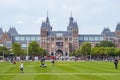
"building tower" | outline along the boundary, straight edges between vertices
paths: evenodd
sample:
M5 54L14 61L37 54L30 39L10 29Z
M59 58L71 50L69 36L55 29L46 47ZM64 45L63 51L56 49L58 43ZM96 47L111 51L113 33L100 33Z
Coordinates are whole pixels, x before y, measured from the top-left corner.
M71 14L71 17L69 19L69 26L67 28L68 31L71 32L72 36L71 34L72 38L70 39L73 41L70 43L71 51L75 51L75 49L79 48L79 44L78 35L78 27L77 22L74 22L74 20Z
M116 41L116 46L119 47L120 47L120 23L118 23L116 27L115 33Z
M41 28L40 32L41 30L41 36L40 34L41 37L40 46L45 49L47 49L47 40L48 32L52 31L52 27L50 26L50 22L47 14L46 21L44 22L42 22Z

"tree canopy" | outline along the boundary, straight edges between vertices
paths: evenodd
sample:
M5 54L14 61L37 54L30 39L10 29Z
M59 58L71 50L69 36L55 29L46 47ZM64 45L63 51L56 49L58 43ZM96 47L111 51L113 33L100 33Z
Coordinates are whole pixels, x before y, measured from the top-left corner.
M22 49L20 44L18 43L13 43L12 46L12 52L16 55L18 56L23 55Z
M29 55L46 55L46 53L44 49L40 47L38 43L36 41L32 41L34 42L29 43L29 45L28 49Z
M83 43L80 48L80 52L84 55L90 55L91 51L91 44L87 42L88 43Z
M96 44L96 47L115 47L115 44L110 41L101 41L100 43Z

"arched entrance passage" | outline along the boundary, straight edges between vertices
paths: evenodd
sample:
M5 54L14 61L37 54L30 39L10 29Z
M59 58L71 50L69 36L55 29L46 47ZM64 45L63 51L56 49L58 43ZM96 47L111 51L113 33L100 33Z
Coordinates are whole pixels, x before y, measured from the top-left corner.
M63 51L61 50L57 50L55 54L55 55L61 57L59 56L63 56Z

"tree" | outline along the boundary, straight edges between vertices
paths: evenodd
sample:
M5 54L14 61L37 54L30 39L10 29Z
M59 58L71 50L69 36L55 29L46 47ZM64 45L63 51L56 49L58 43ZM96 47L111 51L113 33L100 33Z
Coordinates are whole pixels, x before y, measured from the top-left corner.
M43 48L39 47L39 54L43 56L47 55L48 54Z
M70 56L75 56L76 54L75 53L77 52L74 51L72 52L70 52Z
M40 47L38 43L35 41L31 41L33 42L29 43L28 49L29 55L33 56L34 55L35 55L40 56L38 55L44 56L48 54L44 49Z
M29 55L40 55L39 49L40 51L38 43L36 41L32 41L34 42L29 43L28 49Z
M113 47L105 47L105 54L108 56L114 56L115 54L115 48Z
M12 46L12 51L15 55L19 56L22 55L22 51L21 46L19 43L13 43Z
M96 47L115 47L115 44L110 41L101 41L100 43L96 44Z
M91 54L95 56L99 55L99 47L93 47L91 50Z
M9 50L4 46L0 46L0 56L4 56L5 57L9 55Z
M83 43L81 47L80 48L80 52L84 55L90 55L91 51L91 44L87 42L88 43Z
M80 55L81 51L80 53L80 49L76 49L75 53L74 54L76 55Z
M118 48L115 50L115 54L118 56L120 56L120 48Z

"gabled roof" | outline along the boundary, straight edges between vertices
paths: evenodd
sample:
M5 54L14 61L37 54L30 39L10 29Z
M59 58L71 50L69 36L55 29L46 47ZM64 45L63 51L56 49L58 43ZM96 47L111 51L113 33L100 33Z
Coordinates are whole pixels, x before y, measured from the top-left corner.
M3 34L3 30L4 29L0 28L0 35Z
M12 29L11 27L8 31L9 34L12 35L17 35L18 33L16 29L15 28L14 26Z
M120 23L118 23L116 27L116 30L114 31L120 31Z
M42 22L41 29L47 29L47 25L46 22Z
M106 34L105 32L105 37L115 37L115 32L107 32Z
M111 32L109 28L104 28L104 29L101 34L104 35L106 33L107 33Z

